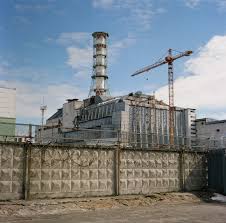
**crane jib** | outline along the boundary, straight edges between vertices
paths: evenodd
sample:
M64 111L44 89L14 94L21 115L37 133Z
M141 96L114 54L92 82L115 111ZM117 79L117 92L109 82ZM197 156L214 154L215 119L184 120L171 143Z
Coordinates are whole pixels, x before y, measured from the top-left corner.
M137 71L133 74L130 76L134 76L140 74L144 72L148 72L150 70L159 66L167 63L167 61L166 60L162 60L162 61L155 63L149 66L143 68Z

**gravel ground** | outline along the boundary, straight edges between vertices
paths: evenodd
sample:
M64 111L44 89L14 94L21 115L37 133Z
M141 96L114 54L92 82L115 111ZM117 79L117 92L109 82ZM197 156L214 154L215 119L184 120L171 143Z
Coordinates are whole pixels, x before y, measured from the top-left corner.
M139 223L152 222L195 222L199 223L206 222L226 222L226 205L218 203L209 202L210 194L203 193L199 194L183 193L165 193L163 194L155 194L148 196L130 196L108 197L100 198L66 199L43 200L25 201L20 201L0 202L0 222L9 223L15 222L24 223L30 222L33 223L50 223L54 222L58 223L91 222L131 222L131 223L139 221Z

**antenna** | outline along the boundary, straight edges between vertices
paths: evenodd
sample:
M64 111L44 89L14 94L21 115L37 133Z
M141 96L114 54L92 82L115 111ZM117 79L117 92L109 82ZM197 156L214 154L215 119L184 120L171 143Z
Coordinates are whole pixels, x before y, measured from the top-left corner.
M41 115L41 124L43 127L44 123L44 114L47 109L47 105L44 105L44 95L43 97L43 101L41 107L40 105Z

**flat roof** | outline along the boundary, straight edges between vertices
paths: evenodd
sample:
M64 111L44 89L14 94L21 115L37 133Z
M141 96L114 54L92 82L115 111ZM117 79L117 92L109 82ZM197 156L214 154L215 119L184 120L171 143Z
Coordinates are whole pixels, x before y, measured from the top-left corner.
M226 123L226 120L218 120L214 121L210 121L205 124L209 125L207 124L213 124Z
M195 120L196 122L201 121L205 121L206 122L206 126L207 125L213 124L226 123L226 120L219 120L208 118L203 118L201 119L197 119Z

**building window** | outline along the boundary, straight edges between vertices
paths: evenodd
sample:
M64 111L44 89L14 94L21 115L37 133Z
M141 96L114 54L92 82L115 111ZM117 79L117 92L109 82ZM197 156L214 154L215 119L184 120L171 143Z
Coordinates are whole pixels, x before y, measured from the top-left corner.
M217 132L220 132L220 129L216 129Z

